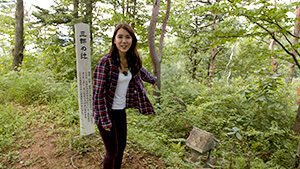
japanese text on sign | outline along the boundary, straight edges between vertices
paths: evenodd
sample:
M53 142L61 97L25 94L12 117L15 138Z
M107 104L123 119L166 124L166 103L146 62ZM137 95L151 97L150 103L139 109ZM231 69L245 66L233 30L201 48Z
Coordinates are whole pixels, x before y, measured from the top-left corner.
M78 97L79 107L80 123L80 127L81 135L88 135L94 133L94 122L92 106L92 80L90 52L90 38L89 40L90 35L89 28L88 24L80 23L75 24L75 33L76 55L77 75Z
M91 72L89 71L85 72L81 72L80 71L78 80L79 82L79 89L80 95L79 93L80 99L80 105L82 112L81 110L81 115L89 121L87 122L93 123L93 116L90 116L89 112L92 112L92 103L89 98L93 97L92 96L92 93L90 92L92 89L91 74Z
M80 33L79 37L80 37L79 41L81 45L84 45L79 49L81 49L80 51L80 55L81 59L87 59L87 55L86 53L87 47L85 46L87 42L87 36L85 31L80 31Z

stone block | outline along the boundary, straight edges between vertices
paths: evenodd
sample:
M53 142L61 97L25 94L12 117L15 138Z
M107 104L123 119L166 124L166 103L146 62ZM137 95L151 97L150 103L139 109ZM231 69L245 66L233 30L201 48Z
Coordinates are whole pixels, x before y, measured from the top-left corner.
M194 150L195 150L201 154L203 154L214 148L217 145L215 140L212 134L204 130L202 130L194 126L193 129L190 134L187 140L186 141L186 145Z

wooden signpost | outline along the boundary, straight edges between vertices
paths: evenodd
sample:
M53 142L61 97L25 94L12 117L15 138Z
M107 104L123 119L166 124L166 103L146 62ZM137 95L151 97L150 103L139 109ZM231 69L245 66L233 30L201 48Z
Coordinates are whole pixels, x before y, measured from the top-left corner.
M90 46L90 33L89 24L79 23L75 25L75 34L76 56L77 74L78 96L79 105L80 125L80 131L81 135L85 136L94 133L94 122L92 104L92 74L91 69Z

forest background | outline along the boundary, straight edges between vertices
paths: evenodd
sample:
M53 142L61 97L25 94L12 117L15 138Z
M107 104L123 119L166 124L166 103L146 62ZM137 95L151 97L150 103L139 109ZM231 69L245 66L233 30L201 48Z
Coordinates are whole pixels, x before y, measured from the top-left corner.
M294 1L262 0L157 0L153 1L145 0L112 0L108 1L96 0L73 1L69 0L56 0L49 10L36 6L33 12L24 11L24 44L16 47L17 24L16 17L19 1L1 0L0 81L0 168L23 167L52 167L42 155L33 159L32 154L25 158L20 151L37 144L41 148L52 135L58 135L52 141L55 146L55 156L59 157L71 152L70 165L85 168L95 161L101 161L100 157L89 163L78 162L94 152L104 153L104 149L98 137L79 137L79 126L74 33L74 24L80 22L89 23L91 31L91 45L92 71L102 56L108 52L111 41L111 33L117 24L125 22L133 26L138 36L138 49L143 59L143 67L160 77L161 84L154 90L146 83L146 90L157 112L156 116L142 116L135 109L127 112L129 149L141 150L163 160L161 165L150 160L143 164L145 168L195 168L202 164L189 162L190 149L186 147L185 141L194 125L213 134L221 142L210 155L215 159L212 168L298 168L300 155L298 148L300 118L297 114L299 99L299 43L299 3ZM35 137L39 130L47 134L46 139L38 143ZM73 161L77 156L77 164ZM151 47L152 41L156 48Z

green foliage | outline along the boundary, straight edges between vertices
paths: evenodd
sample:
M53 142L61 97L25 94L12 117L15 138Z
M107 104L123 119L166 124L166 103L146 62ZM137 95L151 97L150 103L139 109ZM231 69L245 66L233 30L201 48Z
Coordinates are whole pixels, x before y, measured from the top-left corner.
M1 33L0 40L0 57L8 57L13 56L12 50L13 48L12 47L14 44L14 25L15 27L14 14L15 4L13 3L1 3L0 14L1 23L0 32ZM3 68L2 66L1 68L1 60L0 63L0 69L2 72Z
M54 132L53 126L60 126L60 129L71 128L78 125L79 123L77 92L76 82L68 82L58 81L47 72L35 72L24 70L19 72L7 71L0 76L0 121L1 125L0 130L0 169L10 164L12 165L16 162L20 160L18 149L30 145L35 140L31 140L33 134L31 128L35 125L40 127L46 124L53 127L46 127L50 132ZM28 161L26 165L34 165L34 161ZM20 142L20 140L28 140L25 142ZM54 120L57 123L53 123Z
M246 32L246 26L236 18L228 17L228 15L219 12L216 19L217 25L213 26L213 15L217 13L215 8L211 3L204 4L198 3L190 3L186 4L175 4L175 15L171 15L170 24L175 35L181 39L181 50L185 60L185 68L192 78L201 81L207 80L211 56L211 51L215 46L217 49L215 68L215 75L220 77L223 72L222 70L226 65L229 59L230 53L227 54L230 49L237 40L238 37Z
M1 110L0 117L1 126L0 131L0 152L1 152L7 149L12 144L16 141L16 137L14 137L14 136L22 134L23 129L26 127L26 124L24 125L23 121L25 121L24 116L24 112L17 110L14 107L15 105L11 103L3 103L5 104L0 104L0 112Z
M280 119L285 118L291 116L290 111L288 108L287 104L289 101L286 96L288 95L287 90L285 88L281 78L276 74L269 76L265 76L265 69L261 69L254 72L257 74L264 75L259 77L250 85L246 89L242 90L242 96L247 99L246 104L250 104L253 105L253 111L256 112L256 120L255 124L258 126L270 127L265 124L271 124L271 121L275 120L276 121L281 122ZM261 121L261 114L264 113L266 118L264 121ZM292 126L291 122L289 125ZM266 115L271 115L267 117ZM264 123L264 125L261 124Z
M48 31L45 35L42 35L43 32L41 31L42 27L38 27L31 36L30 38L34 38L33 43L34 41L34 46L33 53L28 54L24 62L30 62L26 66L34 65L33 69L38 69L42 68L43 69L47 68L49 72L52 71L52 73L56 74L55 78L60 79L67 80L74 80L76 77L76 57L74 47L74 43L69 36L64 36L61 32L56 30L52 30ZM36 64L31 62L38 62L41 64L36 65Z
M271 65L271 60L270 58L272 55L271 51L269 50L267 45L262 42L256 40L251 38L245 38L238 43L234 51L233 59L229 67L231 70L234 77L240 76L245 79L251 75L258 67L263 67L266 65ZM288 63L281 64L281 60L277 59L278 65L279 66L281 66Z
M39 23L45 26L46 25L54 25L65 24L71 22L73 18L71 14L70 9L69 10L67 4L65 4L65 6L60 5L56 6L53 7L55 12L50 12L49 10L45 9L42 8L38 6L33 6L39 11L33 11L32 15L37 18L38 18L38 21L35 23Z
M157 115L148 117L133 115L129 112L129 125L133 128L132 137L148 151L154 152L165 157L167 164L177 166L183 167L186 162L174 163L171 159L171 155L180 157L183 161L189 156L181 156L185 150L181 148L182 144L180 140L187 138L190 130L195 126L214 134L216 138L221 140L221 143L213 153L213 157L220 159L225 159L216 162L215 166L220 166L228 168L230 164L234 168L245 168L249 162L252 166L263 166L269 168L290 168L294 161L296 147L298 138L293 135L291 129L294 120L297 107L292 100L296 99L294 93L296 83L292 83L289 87L286 86L284 78L276 74L270 75L270 72L263 68L252 73L252 75L244 78L239 77L230 79L228 84L224 78L219 79L215 78L213 88L208 88L205 84L190 80L184 73L184 69L182 69L182 62L172 63L167 62L163 67L163 83L161 103L156 105L156 109ZM187 108L174 99L174 95L186 104ZM249 159L245 156L251 151ZM156 148L158 145L165 148ZM155 141L155 145L149 144Z
M185 146L181 142L173 143L174 139L169 142L167 139L170 138L165 134L167 130L160 130L156 128L156 124L149 123L150 117L138 115L136 111L135 112L129 111L131 112L127 112L128 116L128 127L129 125L128 134L128 140L138 143L139 147L157 156L163 157L167 165L171 168L181 168L184 166L189 168L192 167L196 167L196 165L185 163Z
M69 142L69 146L68 148L73 150L75 151L79 151L81 153L85 153L89 151L90 151L90 145L88 143L86 138L84 137L76 137L78 138L71 137L70 141Z
M72 98L71 100L77 100L71 97L74 97L74 91L75 86L71 83L67 85L63 82L56 81L51 75L44 72L34 72L23 70L19 72L10 72L0 77L1 78L0 82L1 86L0 89L2 96L2 102L7 101L14 101L21 104L30 104L35 103L39 104L48 103L48 104L55 103L59 101L63 101L63 100Z
M299 78L287 83L289 71L288 62L292 61L281 47L275 44L272 51L268 49L272 33L277 32L279 41L291 52L291 46L284 36L290 39L289 32L294 20L285 15L292 10L291 5L278 3L276 9L272 3L265 1L221 1L211 4L195 3L178 0L173 2L162 57L162 78L161 103L154 103L151 85L145 84L148 95L155 108L156 116L142 116L135 110L128 110L128 138L130 146L137 146L138 148L160 157L166 162L168 168L200 168L198 163L193 164L189 163L190 149L185 146L185 140L193 126L195 126L212 133L221 142L211 154L216 159L214 168L245 168L250 164L251 168L292 168L295 158L295 152L298 139L290 129L294 122L297 107L295 103ZM19 72L11 72L12 59L10 58L13 41L13 17L1 13L0 17L4 21L0 30L4 35L0 41L2 49L0 59L0 125L0 162L0 168L6 167L4 162L13 163L17 161L18 154L12 146L19 137L28 137L30 133L21 133L22 129L38 122L38 125L49 124L46 131L51 133L57 130L65 136L56 141L59 148L66 148L83 154L92 150L89 138L74 137L79 131L75 54L72 25L86 14L85 4L81 3L82 10L78 19L72 18L71 1L62 0L49 11L40 8L36 16L42 24L27 23L25 34L26 46L22 68ZM144 60L143 65L151 72L151 61L147 51L147 23L150 19L146 5L152 5L150 1L137 1L136 7L131 0L128 4L118 1L102 1L100 6L95 6L93 16L92 71L101 57L108 52L111 41L107 32L118 23L127 22L134 26L139 38L139 50ZM207 87L207 76L211 49L217 45L219 51L215 64L215 71L212 88ZM63 33L53 26L64 23L69 27L67 33ZM213 12L218 15L217 29L212 29ZM275 57L278 71L271 71L271 57ZM230 64L230 50L237 41ZM33 161L26 161L25 166L33 166ZM12 7L5 10L11 13ZM267 28L271 33L266 32L263 27ZM166 5L162 2L162 10ZM160 22L164 16L160 15ZM25 123L26 119L31 120ZM136 11L136 15L131 15Z

